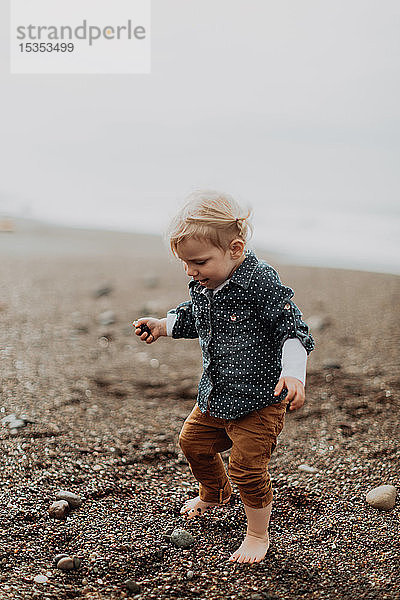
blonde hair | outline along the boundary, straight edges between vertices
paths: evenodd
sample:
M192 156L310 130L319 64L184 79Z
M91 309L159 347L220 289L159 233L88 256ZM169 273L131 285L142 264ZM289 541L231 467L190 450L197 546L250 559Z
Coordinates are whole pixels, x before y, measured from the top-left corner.
M253 230L252 225L248 220L252 214L250 208L245 215L241 206L230 195L212 190L208 191L194 191L186 198L186 202L171 222L167 234L172 252L176 257L178 244L189 238L201 239L206 240L223 250L227 250L231 241L238 238L246 243Z

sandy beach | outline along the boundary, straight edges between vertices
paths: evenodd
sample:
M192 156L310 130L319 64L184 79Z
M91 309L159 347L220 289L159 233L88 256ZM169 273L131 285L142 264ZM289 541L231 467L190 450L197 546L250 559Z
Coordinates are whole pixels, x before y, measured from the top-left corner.
M295 300L312 329L317 348L309 357L305 407L286 416L286 424L270 466L275 498L270 527L271 547L264 562L254 566L228 564L227 559L245 534L245 520L237 489L229 504L187 524L178 513L183 502L197 492L195 483L177 443L179 429L194 403L202 365L198 340L162 339L148 346L135 337L131 322L144 315L165 316L167 310L188 298L187 275L158 236L61 228L28 221L17 221L15 231L0 233L0 417L15 415L24 423L11 429L6 418L0 430L1 467L0 540L0 596L1 600L82 598L107 600L135 596L142 599L342 599L400 599L399 550L399 500L391 511L381 511L366 504L366 492L386 483L400 488L398 426L400 413L399 332L400 277L394 275L337 269L278 265L274 256L255 251L278 270L282 281L295 290ZM48 508L61 488L79 494L84 501L63 520L49 518ZM174 547L169 536L179 526L195 535L195 544L186 550ZM53 558L61 552L81 558L80 568L66 573L54 567ZM298 470L301 463L314 468L314 473ZM136 590L127 590L127 579L138 583ZM46 576L46 583L34 583L37 575Z

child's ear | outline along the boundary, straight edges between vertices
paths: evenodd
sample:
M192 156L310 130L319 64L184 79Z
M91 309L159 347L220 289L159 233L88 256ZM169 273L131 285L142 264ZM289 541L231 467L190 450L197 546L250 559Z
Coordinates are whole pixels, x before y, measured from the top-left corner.
M231 256L233 259L237 259L241 257L243 253L245 246L245 244L243 240L240 239L236 239L231 242L229 247L230 249Z

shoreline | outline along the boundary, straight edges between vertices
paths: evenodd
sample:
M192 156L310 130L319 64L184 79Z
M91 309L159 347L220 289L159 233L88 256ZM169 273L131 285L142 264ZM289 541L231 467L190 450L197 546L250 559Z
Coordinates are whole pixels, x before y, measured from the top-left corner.
M156 246L160 249L164 248L168 260L169 247L161 234L124 230L112 228L108 229L64 225L38 219L13 218L9 218L14 226L13 231L0 231L0 255L4 253L8 256L24 256L25 252L34 253L42 256L55 250L57 256L89 252L90 255L98 253L103 255L107 252L138 250L141 241L148 250ZM323 260L319 261L313 258L296 260L293 256L254 244L250 241L247 246L254 250L259 257L268 257L266 260L277 266L336 270L358 273L369 273L400 277L400 268L397 273L388 266L380 265L343 264L337 265ZM69 236L74 236L76 244L74 247L63 246L61 242Z

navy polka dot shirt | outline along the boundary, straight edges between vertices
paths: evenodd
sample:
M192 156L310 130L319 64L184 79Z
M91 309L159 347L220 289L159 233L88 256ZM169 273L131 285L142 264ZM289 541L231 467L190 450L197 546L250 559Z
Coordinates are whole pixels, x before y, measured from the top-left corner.
M228 283L214 295L194 280L189 281L190 301L183 302L169 312L177 315L172 331L172 338L199 338L203 359L203 373L199 384L197 402L202 413L208 411L215 417L234 419L255 410L280 401L287 395L285 388L279 396L274 396L274 390L281 372L282 347L287 338L298 338L309 355L315 346L307 325L301 320L302 314L291 299L294 294L292 289L283 285L275 269L255 256L253 251L247 250L245 259L234 272Z

